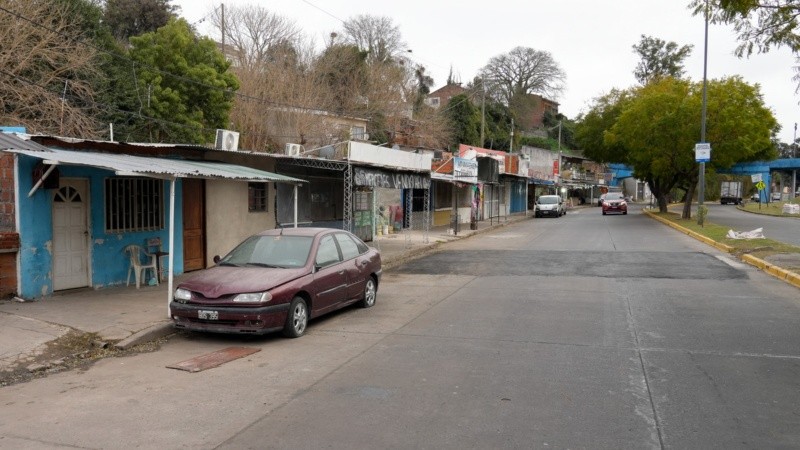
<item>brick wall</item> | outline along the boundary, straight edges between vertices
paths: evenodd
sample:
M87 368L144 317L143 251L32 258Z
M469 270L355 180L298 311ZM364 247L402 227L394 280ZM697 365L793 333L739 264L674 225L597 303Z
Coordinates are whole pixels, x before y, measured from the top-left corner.
M12 154L4 153L0 153L0 232L7 231L15 231L14 174L14 160Z

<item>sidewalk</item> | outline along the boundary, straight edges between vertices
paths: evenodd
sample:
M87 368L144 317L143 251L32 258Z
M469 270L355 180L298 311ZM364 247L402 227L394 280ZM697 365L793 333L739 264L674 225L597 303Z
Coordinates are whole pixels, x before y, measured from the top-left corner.
M59 353L53 349L54 345L68 336L91 334L90 339L99 347L108 342L119 350L125 350L137 345L153 341L173 333L174 329L167 315L168 287L166 281L158 286L126 287L114 287L96 290L88 288L61 292L37 301L0 300L0 328L2 335L0 342L0 382L11 373L54 371L63 370L65 362ZM426 238L422 230L416 229L378 237L368 244L380 250L384 269L389 270L409 260L433 251L443 243L464 238L518 221L532 218L532 212L527 215L520 214L479 222L477 230L470 230L470 224L462 224L457 236L448 234L449 225L431 228ZM188 274L175 277L176 284Z

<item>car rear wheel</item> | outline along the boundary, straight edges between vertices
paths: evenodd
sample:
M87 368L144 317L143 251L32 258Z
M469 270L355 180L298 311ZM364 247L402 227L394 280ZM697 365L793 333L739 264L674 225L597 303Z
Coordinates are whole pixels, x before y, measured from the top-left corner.
M291 302L285 325L283 331L284 336L291 338L296 338L302 336L306 330L308 322L308 310L307 305L304 299L300 297L295 297Z
M364 292L364 297L360 304L364 308L368 308L374 306L376 301L377 293L377 285L374 277L370 276L367 281Z

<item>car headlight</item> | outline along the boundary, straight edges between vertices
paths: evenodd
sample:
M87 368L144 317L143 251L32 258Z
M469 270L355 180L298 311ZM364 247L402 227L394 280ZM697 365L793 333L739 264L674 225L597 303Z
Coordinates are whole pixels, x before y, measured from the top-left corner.
M175 290L173 297L175 301L177 301L181 303L185 303L189 300L191 299L192 295L191 291L181 288L179 288Z
M245 293L239 294L234 297L232 301L238 303L265 303L271 300L273 298L269 292L260 292L258 293Z

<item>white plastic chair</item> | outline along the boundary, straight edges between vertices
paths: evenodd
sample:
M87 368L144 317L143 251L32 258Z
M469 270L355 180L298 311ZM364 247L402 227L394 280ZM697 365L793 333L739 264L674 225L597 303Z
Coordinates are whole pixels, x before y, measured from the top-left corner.
M133 272L135 276L136 288L140 288L142 278L146 276L146 271L151 268L155 281L155 285L159 284L157 269L157 264L156 255L147 252L139 245L132 244L125 247L124 251L129 254L130 264L126 283L126 287L130 285L131 272ZM141 262L144 258L145 263Z

